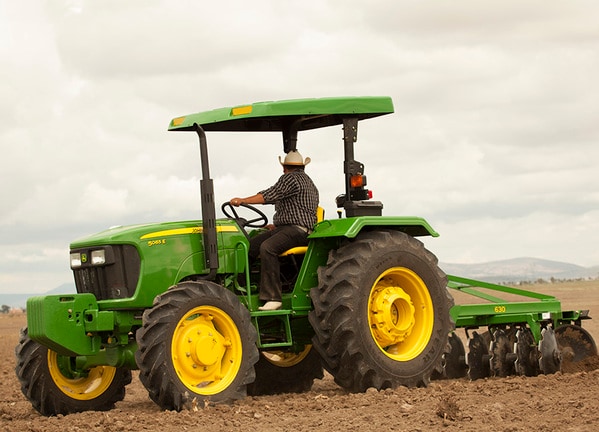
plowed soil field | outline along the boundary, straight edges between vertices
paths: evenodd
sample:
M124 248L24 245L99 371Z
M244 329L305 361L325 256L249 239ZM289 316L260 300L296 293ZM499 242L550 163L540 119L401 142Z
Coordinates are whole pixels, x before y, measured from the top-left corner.
M502 431L506 432L559 430L566 432L599 430L599 372L597 358L567 372L529 377L488 378L475 381L463 379L433 381L429 387L413 389L401 388L378 391L373 389L362 394L351 394L338 387L329 375L315 382L311 392L247 398L230 405L210 406L193 411L163 412L152 402L135 374L124 399L110 412L90 412L47 418L38 414L22 394L14 371L15 365L14 348L18 341L19 329L27 323L24 316L0 315L0 375L3 383L0 399L0 431L62 432L71 431L252 431L383 431ZM598 319L585 321L583 325L599 342L599 281L538 285L531 289L557 296L562 302L564 310L589 309Z

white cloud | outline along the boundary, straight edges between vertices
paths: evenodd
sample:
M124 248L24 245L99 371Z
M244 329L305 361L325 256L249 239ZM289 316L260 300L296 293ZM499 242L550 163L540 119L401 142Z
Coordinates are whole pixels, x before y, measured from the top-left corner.
M0 3L0 79L7 84L0 88L0 149L2 153L0 231L11 264L30 256L47 276L53 267L67 267L68 241L112 225L199 217L199 163L197 136L166 132L169 119L186 113L263 100L344 95L392 95L397 113L361 123L355 157L365 164L370 187L385 206L384 214L419 215L427 218L443 236L430 240L430 248L445 262L472 262L526 255L561 260L589 266L598 264L596 215L599 195L595 161L599 158L599 130L595 118L599 108L599 32L596 2L576 1L565 4L533 1L482 2L463 0L446 3L432 2L331 0L318 2L261 0L248 2L87 1L33 2L26 8L11 2ZM281 174L277 159L283 150L277 134L216 134L209 136L209 150L217 203L265 188ZM341 129L334 128L300 134L300 151L314 160L307 169L319 186L328 217L335 217L334 197L343 192ZM4 265L2 275L12 288L45 287L39 273L12 270ZM44 254L40 250L64 251L64 257ZM55 287L54 278L48 276L46 290Z
M68 247L65 243L62 248L57 246L60 242L40 241L36 243L21 242L17 245L0 245L0 285L2 292L12 292L31 293L44 292L70 280L71 276L68 264Z
M584 249L590 235L592 239L599 228L597 209L575 216L569 216L565 224L563 214L542 211L534 212L518 217L483 217L432 225L442 234L437 238L425 240L427 247L436 253L441 262L477 263L519 257L541 257L558 261L573 262L572 257L579 256L581 263L596 263L599 259L599 252L594 248ZM581 248L586 250L586 258L579 255Z

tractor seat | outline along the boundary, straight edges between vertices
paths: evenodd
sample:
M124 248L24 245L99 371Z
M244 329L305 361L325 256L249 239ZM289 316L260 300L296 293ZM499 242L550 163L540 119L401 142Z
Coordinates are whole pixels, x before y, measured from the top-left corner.
M307 250L307 246L300 246L289 249L278 256L283 257L293 255L303 255L305 254ZM324 219L324 210L323 208L319 206L316 213L317 217L317 223L323 221Z

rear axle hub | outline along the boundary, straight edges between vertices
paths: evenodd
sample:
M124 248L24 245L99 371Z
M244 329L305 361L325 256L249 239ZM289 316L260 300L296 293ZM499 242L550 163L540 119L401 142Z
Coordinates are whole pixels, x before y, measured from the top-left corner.
M402 342L410 335L415 323L415 309L410 297L401 287L393 285L392 280L384 279L379 282L376 290L372 293L370 306L372 329L375 337L381 346L389 346Z

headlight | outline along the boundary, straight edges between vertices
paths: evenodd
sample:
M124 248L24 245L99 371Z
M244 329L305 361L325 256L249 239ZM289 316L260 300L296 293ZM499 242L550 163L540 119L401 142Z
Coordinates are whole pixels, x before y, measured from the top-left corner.
M81 258L81 253L71 253L70 256L70 267L73 268L77 268L81 267L82 263Z
M91 261L92 265L101 265L106 263L106 258L105 251L106 250L103 249L99 250L95 250L91 252Z

